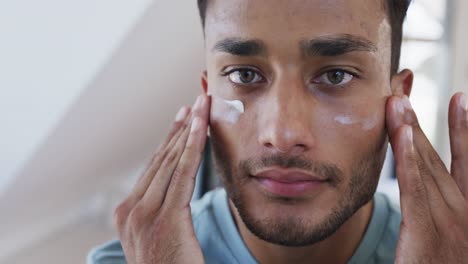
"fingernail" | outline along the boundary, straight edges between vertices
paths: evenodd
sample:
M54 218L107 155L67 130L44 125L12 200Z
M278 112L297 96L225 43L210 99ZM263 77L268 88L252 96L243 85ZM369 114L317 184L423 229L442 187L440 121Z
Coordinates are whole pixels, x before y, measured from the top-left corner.
M185 120L185 118L187 114L186 107L182 107L178 112L175 119L176 122L182 121L184 118Z
M402 103L403 107L407 110L412 110L412 106L409 100L408 96L404 95L402 99Z
M464 111L468 111L468 102L465 94L463 93L462 93L459 100L460 105Z
M458 122L461 122L462 126L468 127L468 103L466 95L463 93L462 93L459 100L459 103L462 110L460 114L458 114L460 121Z
M200 117L195 117L193 121L192 120L191 133L193 133L201 129L201 121Z
M404 114L405 110L403 104L402 99L398 98L395 103L395 107L398 113L400 114Z
M410 102L408 97L405 95L404 95L401 101L402 104L404 109L404 122L407 124L412 124L414 121L414 116L413 109Z

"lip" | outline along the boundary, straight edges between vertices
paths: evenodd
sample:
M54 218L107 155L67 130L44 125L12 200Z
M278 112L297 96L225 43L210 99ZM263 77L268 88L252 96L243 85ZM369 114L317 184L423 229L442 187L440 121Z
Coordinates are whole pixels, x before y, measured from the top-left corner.
M289 197L291 198L305 196L314 192L326 183L327 179L299 170L283 169L273 168L264 170L251 176L260 184L260 186L269 193L275 196L285 197Z

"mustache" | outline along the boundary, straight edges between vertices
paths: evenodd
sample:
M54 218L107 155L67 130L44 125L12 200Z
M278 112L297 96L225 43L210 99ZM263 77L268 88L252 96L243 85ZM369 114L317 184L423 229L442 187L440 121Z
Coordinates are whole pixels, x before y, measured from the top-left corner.
M259 170L268 167L277 166L281 168L288 169L293 169L291 168L299 169L311 172L312 174L319 175L326 178L333 184L338 184L342 180L343 176L343 172L336 164L319 161L310 160L300 156L289 156L282 154L273 154L275 155L264 156L257 158L250 158L239 162L239 167L241 171L245 175L250 175Z

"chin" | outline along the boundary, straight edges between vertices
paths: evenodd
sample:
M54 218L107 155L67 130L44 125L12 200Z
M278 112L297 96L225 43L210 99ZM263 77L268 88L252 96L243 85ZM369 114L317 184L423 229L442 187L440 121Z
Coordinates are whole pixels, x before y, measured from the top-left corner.
M272 197L261 193L245 186L242 192L237 192L231 199L244 224L250 232L259 238L270 243L284 246L295 247L300 247L314 244L324 240L333 234L352 214L348 213L349 210L337 210L340 206L338 201L331 192L326 192L312 198L304 198Z

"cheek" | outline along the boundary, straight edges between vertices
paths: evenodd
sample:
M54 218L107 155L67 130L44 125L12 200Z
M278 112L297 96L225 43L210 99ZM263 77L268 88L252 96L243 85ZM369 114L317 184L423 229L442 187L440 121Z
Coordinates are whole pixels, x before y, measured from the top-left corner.
M243 102L239 100L229 100L218 96L213 95L211 96L212 102L210 116L210 121L220 123L224 123L227 125L233 126L237 124L244 113L245 106Z
M252 139L252 134L248 131L252 131L252 122L253 118L251 113L246 108L243 101L235 99L233 100L224 98L218 95L211 95L211 101L212 101L210 113L210 136L220 144L224 145L224 153L229 156L230 159L234 160L238 160L238 155L246 145L246 139Z
M375 130L382 122L383 118L381 113L376 112L371 113L366 113L361 115L350 113L339 113L334 116L333 121L340 127L344 129L350 129L353 131L358 131L362 134L365 134Z
M316 128L314 133L316 137L317 148L323 150L326 159L338 163L341 168L351 168L355 162L371 152L377 152L379 147L383 144L386 138L385 123L385 102L376 102L349 108L321 110L320 116L316 123L320 123Z

